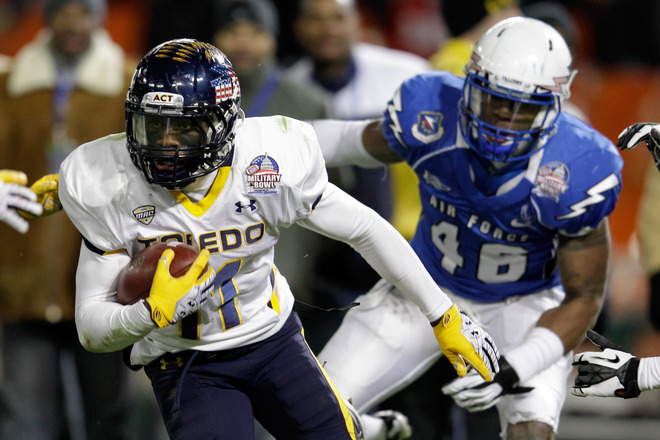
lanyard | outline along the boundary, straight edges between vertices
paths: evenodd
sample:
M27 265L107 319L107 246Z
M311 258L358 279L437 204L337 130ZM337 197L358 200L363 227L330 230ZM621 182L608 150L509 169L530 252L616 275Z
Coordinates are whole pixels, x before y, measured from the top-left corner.
M279 73L277 69L274 69L268 76L256 94L250 107L250 108L245 111L247 117L263 116L264 111L271 99L273 94L279 83L280 79Z

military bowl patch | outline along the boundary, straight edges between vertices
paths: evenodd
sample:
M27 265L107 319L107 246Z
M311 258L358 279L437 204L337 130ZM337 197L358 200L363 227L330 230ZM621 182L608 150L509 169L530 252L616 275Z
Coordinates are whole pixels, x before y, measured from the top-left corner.
M545 165L539 169L535 189L539 195L553 199L557 203L560 195L568 189L569 171L566 165L560 162L552 162Z
M277 193L277 185L280 181L282 176L279 171L279 166L276 160L266 154L254 158L246 169L247 183L253 190L248 192L251 194L257 193L266 194L272 194Z

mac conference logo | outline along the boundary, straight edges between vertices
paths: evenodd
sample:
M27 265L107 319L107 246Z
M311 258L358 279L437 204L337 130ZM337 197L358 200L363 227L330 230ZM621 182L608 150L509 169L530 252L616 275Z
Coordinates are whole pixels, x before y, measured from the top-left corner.
M137 208L132 211L134 218L145 225L149 225L152 221L155 215L156 210L154 205L145 205Z

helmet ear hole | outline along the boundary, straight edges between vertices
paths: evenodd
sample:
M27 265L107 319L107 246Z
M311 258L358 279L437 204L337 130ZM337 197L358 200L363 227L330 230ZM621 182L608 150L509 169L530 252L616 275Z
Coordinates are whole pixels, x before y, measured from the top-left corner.
M539 20L525 17L514 17L499 22L484 33L478 42L465 69L466 77L462 99L458 105L461 116L461 133L470 147L486 159L496 162L515 162L528 158L555 129L555 121L559 114L561 101L570 97L570 86L576 72L571 67L572 60L570 51L562 36L551 26Z
M235 131L238 125L241 95L239 81L230 62L220 50L210 44L191 39L177 39L160 44L144 56L137 67L125 101L127 146L132 161L150 183L155 183L170 189L178 189L184 187L200 177L216 170L230 154L234 144ZM167 146L154 140L165 133L154 133L162 123L164 131L172 129L178 134ZM141 127L139 123L141 117L151 117L151 124Z

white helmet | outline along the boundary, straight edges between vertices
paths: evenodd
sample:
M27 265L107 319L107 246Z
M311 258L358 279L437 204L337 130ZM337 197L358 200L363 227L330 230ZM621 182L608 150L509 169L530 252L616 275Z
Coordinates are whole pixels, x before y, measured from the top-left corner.
M459 104L461 115L461 131L469 146L491 162L511 162L525 159L531 155L541 139L553 133L561 102L570 96L570 85L576 72L571 69L572 58L566 42L554 28L539 20L523 17L514 17L499 22L484 33L476 44L470 60L465 68L467 77L464 88L463 98Z

